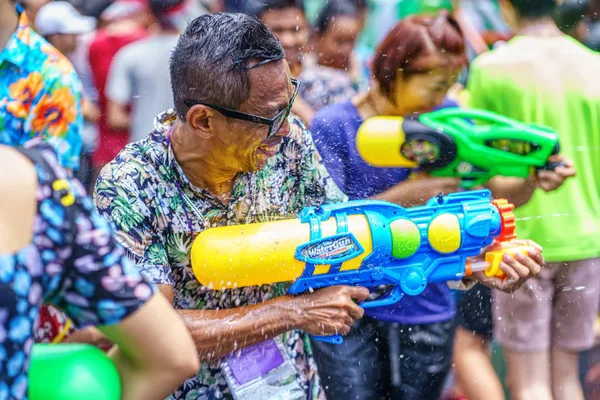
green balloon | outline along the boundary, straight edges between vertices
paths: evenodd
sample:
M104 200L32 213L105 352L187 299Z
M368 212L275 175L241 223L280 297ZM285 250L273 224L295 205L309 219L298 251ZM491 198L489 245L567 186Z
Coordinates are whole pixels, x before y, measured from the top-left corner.
M79 400L83 399L106 400L119 400L121 396L121 383L117 368L104 352L94 346L83 344L37 344L33 346L28 377L29 381L28 395L30 400Z

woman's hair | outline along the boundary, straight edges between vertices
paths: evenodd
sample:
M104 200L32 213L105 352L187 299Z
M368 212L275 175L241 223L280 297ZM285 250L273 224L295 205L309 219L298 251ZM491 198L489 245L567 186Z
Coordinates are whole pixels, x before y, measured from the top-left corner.
M320 12L314 28L317 33L321 35L326 32L334 18L342 16L348 16L356 18L360 17L361 10L356 1L346 0L329 0Z
M444 11L436 16L423 15L411 16L399 21L391 30L377 48L374 61L374 76L378 82L384 94L389 95L392 91L399 70L402 74L404 79L418 73L428 72L431 68L440 64L433 63L433 56L439 55L443 61L447 62L448 67L466 65L467 61L465 50L465 44L460 27L454 18Z

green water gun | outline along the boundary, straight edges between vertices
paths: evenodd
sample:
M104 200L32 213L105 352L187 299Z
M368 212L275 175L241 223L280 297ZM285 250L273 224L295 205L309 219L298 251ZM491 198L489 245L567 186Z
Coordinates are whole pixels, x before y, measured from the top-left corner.
M30 400L80 400L84 399L103 400L121 400L121 382L117 368L104 352L94 346L83 344L37 344L33 346L28 377L29 381L28 396Z
M552 170L562 164L548 162L549 157L558 153L560 149L557 132L547 127L529 123L525 123L484 110L474 109L448 108L423 114L413 118L382 116L370 118L362 124L357 133L357 149L362 158L368 163L377 167L418 168L437 177L457 177L461 179L461 186L467 189L483 184L496 175L525 178L542 169Z

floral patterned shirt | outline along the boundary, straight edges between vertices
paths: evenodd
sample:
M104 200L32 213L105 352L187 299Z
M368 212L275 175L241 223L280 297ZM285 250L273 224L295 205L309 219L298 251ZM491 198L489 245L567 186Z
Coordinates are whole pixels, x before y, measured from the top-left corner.
M210 227L247 223L294 217L306 206L346 200L346 196L335 185L318 158L310 133L296 117L290 117L291 134L283 140L279 152L269 160L263 169L255 173L239 174L234 185L231 203L226 206L210 193L191 184L177 162L167 140L169 128L176 119L176 113L170 109L156 118L155 131L141 141L128 145L115 159L103 169L96 185L95 202L99 212L116 225L119 239L135 262L147 277L155 283L172 285L174 289L174 306L178 309L203 309L230 308L262 302L285 293L287 283L217 291L202 286L194 277L191 267L189 254L192 242L191 227L195 234ZM323 396L308 336L298 331L286 333L283 339L297 368L299 382L313 400ZM219 365L203 363L197 377L188 380L172 394L171 399L232 399ZM179 195L177 185L184 194ZM187 207L182 207L182 198Z
M14 254L0 255L0 399L26 399L28 386L27 374L36 320L43 302L49 302L64 310L78 326L114 324L119 322L139 308L154 292L154 286L143 279L139 272L125 255L122 247L117 244L107 221L98 215L80 183L59 166L53 149L47 145L20 150L34 162L38 180L37 197L37 214L35 218L32 242ZM66 190L54 189L55 182L66 183ZM73 203L65 206L62 201L68 196L72 196Z
M0 143L15 146L22 145L34 137L40 137L51 145L57 153L60 164L68 169L77 170L79 166L79 158L82 144L81 133L83 126L83 118L81 109L82 93L82 85L71 63L59 52L38 34L32 30L25 12L18 6L19 20L18 27L0 54Z

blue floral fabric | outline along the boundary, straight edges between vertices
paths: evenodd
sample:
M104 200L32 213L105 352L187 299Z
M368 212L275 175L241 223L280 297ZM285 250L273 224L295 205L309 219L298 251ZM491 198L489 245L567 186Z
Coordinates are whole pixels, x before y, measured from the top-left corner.
M51 303L64 310L79 327L91 325L104 325L117 323L140 307L155 292L155 287L143 279L138 271L126 257L123 248L115 242L109 223L95 212L92 202L79 182L71 178L69 173L59 166L53 149L45 144L28 149L20 150L34 162L38 181L37 196L38 206L34 224L32 241L15 254L0 255L0 400L27 399L27 374L29 358L34 340L33 332L42 302ZM56 181L67 184L67 189L58 192L52 187ZM74 199L73 205L63 205L62 199L72 195Z
M59 52L38 34L32 30L26 14L19 7L19 26L0 53L0 144L15 146L22 145L33 138L41 138L52 146L57 154L61 165L68 169L77 170L79 166L79 160L82 144L81 131L83 127L83 115L81 110L82 94L82 85L72 65L65 56Z

